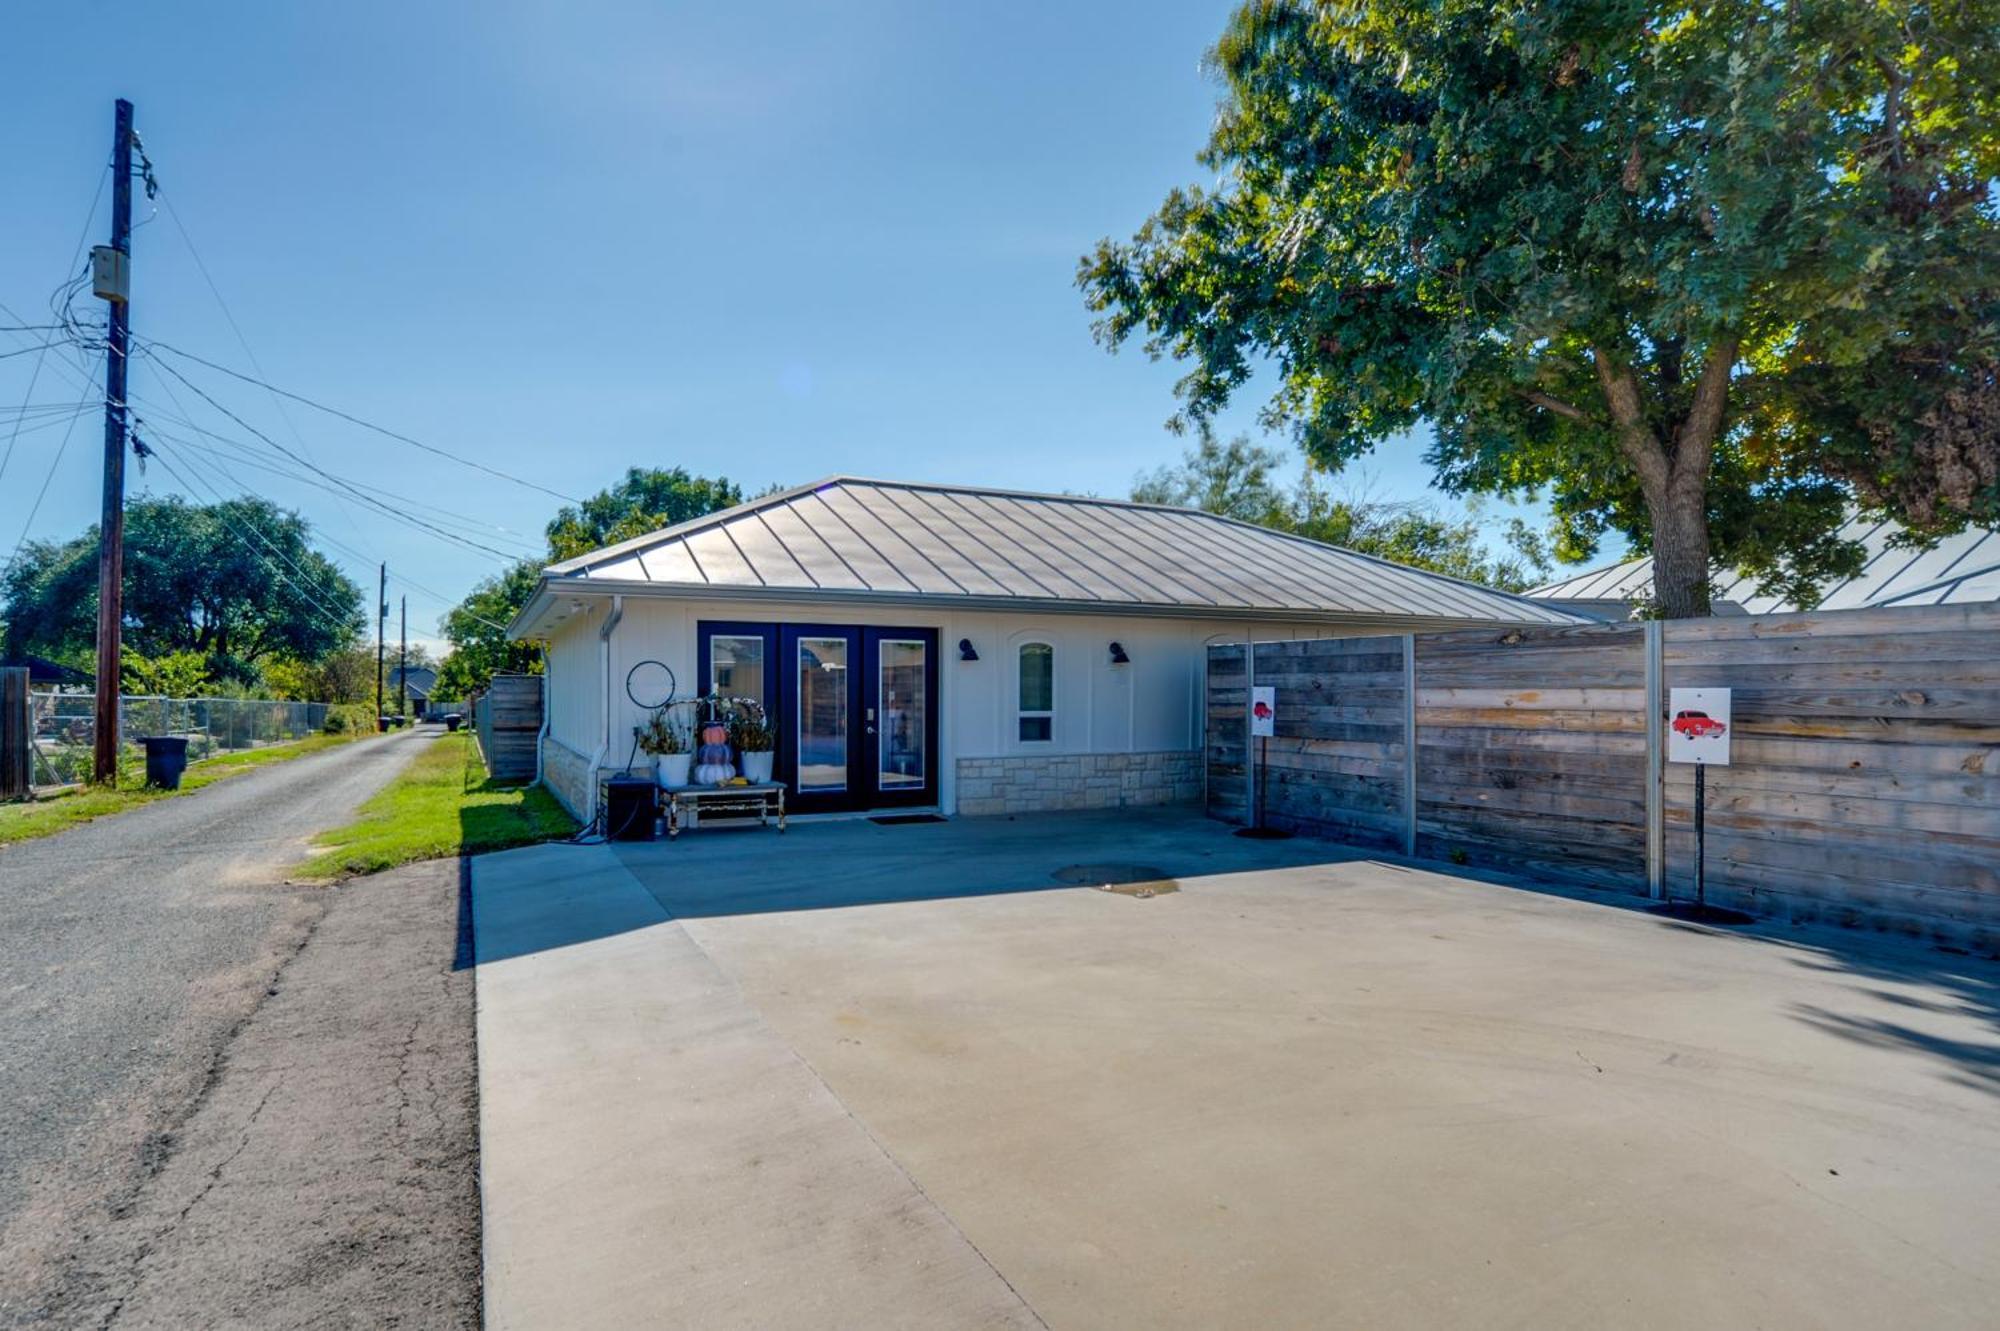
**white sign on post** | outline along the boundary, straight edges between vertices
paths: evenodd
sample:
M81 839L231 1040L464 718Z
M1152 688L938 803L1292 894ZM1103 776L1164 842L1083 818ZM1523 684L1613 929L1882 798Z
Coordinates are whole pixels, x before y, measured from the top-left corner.
M1726 767L1730 762L1731 693L1729 688L1689 688L1675 687L1670 690L1670 713L1667 759L1672 762Z
M1251 690L1250 733L1252 737L1272 737L1275 732L1275 688L1271 686L1253 686Z

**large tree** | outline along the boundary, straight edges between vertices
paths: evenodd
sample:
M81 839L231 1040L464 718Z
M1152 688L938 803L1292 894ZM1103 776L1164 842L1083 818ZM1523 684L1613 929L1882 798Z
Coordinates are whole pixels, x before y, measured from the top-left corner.
M2000 172L2000 0L1737 0L1689 5L1678 0L1256 0L1239 9L1211 58L1225 93L1203 161L1220 175L1214 188L1176 191L1129 243L1103 242L1078 275L1109 346L1141 333L1148 351L1185 360L1184 415L1206 419L1266 365L1277 377L1265 421L1291 427L1310 455L1331 469L1427 422L1438 481L1451 492L1550 492L1565 557L1585 558L1607 530L1653 551L1659 610L1670 617L1706 613L1711 562L1738 566L1796 595L1857 564L1859 552L1834 534L1856 498L1933 533L2000 517L2000 230L1990 186Z
M1356 492L1333 494L1311 467L1289 488L1278 477L1286 462L1282 455L1240 436L1225 442L1204 427L1198 444L1185 452L1180 463L1138 477L1131 492L1133 500L1197 508L1508 591L1520 592L1544 579L1550 568L1540 538L1516 517L1505 529L1505 553L1491 552L1476 517L1452 517L1427 502L1387 501Z
M550 561L559 561L742 503L741 487L724 478L696 477L683 468L660 469L631 468L620 481L575 505L564 506L546 528ZM529 559L481 582L441 620L440 630L453 648L439 668L438 696L459 698L486 686L496 672L541 670L540 654L531 645L508 642L504 629L534 593L545 562Z
M123 641L145 659L196 652L214 677L250 681L263 663L281 659L316 661L355 642L363 628L362 593L332 562L311 547L307 522L263 499L246 497L202 506L171 496L130 500L126 508ZM7 649L87 666L92 659L97 609L98 532L94 527L70 541L27 544L0 584L5 603Z
M621 481L576 505L565 505L546 528L551 560L562 560L742 503L741 487L725 479L694 476L683 468L669 469L631 468Z

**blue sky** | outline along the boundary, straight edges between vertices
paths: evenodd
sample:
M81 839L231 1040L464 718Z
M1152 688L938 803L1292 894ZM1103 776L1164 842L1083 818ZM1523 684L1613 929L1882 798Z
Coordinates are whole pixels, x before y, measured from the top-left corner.
M1202 179L1196 162L1217 94L1198 64L1228 15L1225 1L1013 5L550 3L147 4L54 0L11 5L0 63L5 242L0 248L0 302L37 324L65 275L107 153L113 97L128 95L173 214L137 205L134 330L270 381L567 494L590 494L633 464L682 465L759 488L834 472L1124 495L1137 471L1174 458L1183 445L1165 432L1175 367L1096 348L1073 276L1077 258L1104 234L1128 235L1173 185ZM329 471L384 487L484 545L533 544L557 500L361 431L243 384L183 366L220 404ZM183 452L179 465L222 487L255 489L307 514L364 586L381 558L410 599L413 636L429 636L439 610L500 561L238 461ZM62 426L24 431L0 484L0 556L11 549L45 476L53 477L31 534L72 535L96 517L101 425L85 414L53 471ZM141 414L182 415L235 440L250 436L142 359L132 381ZM1375 494L1414 497L1428 481L1416 444L1382 449L1366 468ZM85 398L76 361L52 354L32 400L53 404ZM0 452L36 356L0 358ZM192 255L199 252L243 335L244 349ZM156 464L132 489L180 490ZM0 334L0 353L34 345L27 334ZM88 240L104 241L109 216L100 203ZM1249 428L1256 392L1226 422Z

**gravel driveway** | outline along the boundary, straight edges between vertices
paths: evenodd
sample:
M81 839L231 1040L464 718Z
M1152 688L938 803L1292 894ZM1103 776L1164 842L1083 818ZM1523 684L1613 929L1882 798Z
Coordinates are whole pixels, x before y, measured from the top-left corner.
M323 924L349 889L288 887L282 879L316 833L344 821L439 731L419 729L260 769L190 794L0 851L0 1326L42 1322L99 1324L116 1317L148 1254L172 1241L157 1221L158 1193L201 1147L201 1116L229 1108L236 1095L233 1046L252 1037ZM431 915L412 924L449 976L456 877L447 865L426 896ZM403 1012L375 1014L399 1028L387 1036L364 1007L355 1014L356 1055L366 1070L371 1032L397 1046L412 1027ZM396 943L389 927L379 944Z

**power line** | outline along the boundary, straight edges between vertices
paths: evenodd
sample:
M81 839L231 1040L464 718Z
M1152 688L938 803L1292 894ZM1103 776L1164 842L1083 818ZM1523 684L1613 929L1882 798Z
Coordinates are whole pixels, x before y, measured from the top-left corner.
M312 476L274 464L261 452L245 442L211 430L184 416L177 417L155 410L152 416L152 428L159 433L161 419L171 421L223 447L215 450L182 438L183 446L194 447L294 481L337 494L331 487ZM392 501L437 515L433 520L442 524L482 533L490 529L512 538L518 534L497 525L465 519L453 510L409 498L387 488L325 472L336 479L342 487L384 497L383 502ZM523 557L534 557L539 551L519 545ZM364 556L368 562L379 562L374 554ZM133 395L135 401L144 404L146 400Z
M73 273L77 268L108 177L111 169L108 162L98 176L96 186L69 268ZM32 397L48 347L56 340L58 329L49 329L41 344L23 401ZM19 433L17 420L16 430L10 437L6 451L0 458L0 478L3 478L15 450L15 443ZM5 312L18 323L25 325L26 321L1 305Z
M569 503L582 503L577 497L565 494L469 458L464 457L370 422L298 394L274 386L259 379L162 342L147 339L146 348L161 350L300 403L376 433L527 488L532 489Z
M21 530L20 534L4 569L0 569L0 577L10 572L19 558L40 508L69 445L76 423L85 413L80 411L70 418L61 441Z
M344 484L341 480L280 444L225 407L169 364L154 357L154 363L240 427L268 445L331 483ZM424 528L444 539L487 553L510 563L517 562L517 556L445 530L412 515L390 507L385 503L357 490L351 490L355 498L388 515Z
M171 195L167 194L164 198L168 214L209 290L250 364L261 378L265 373L256 355L180 216ZM272 402L291 436L307 456L313 454L277 393L267 389ZM359 535L360 529L347 505L336 496L336 502L343 516Z
M247 548L278 578L289 585L334 623L352 622L354 615L346 615L326 605L300 582L289 578L260 551L229 518L227 509L228 501L222 497L219 491L205 484L204 488L216 505L211 511L219 522L244 542ZM195 498L200 498L195 488L167 458L164 452L154 445L150 455ZM273 542L259 533L258 539L301 578L309 583L314 580ZM323 593L329 589L316 584ZM193 463L189 461L189 469L193 470ZM256 530L253 522L250 530Z

